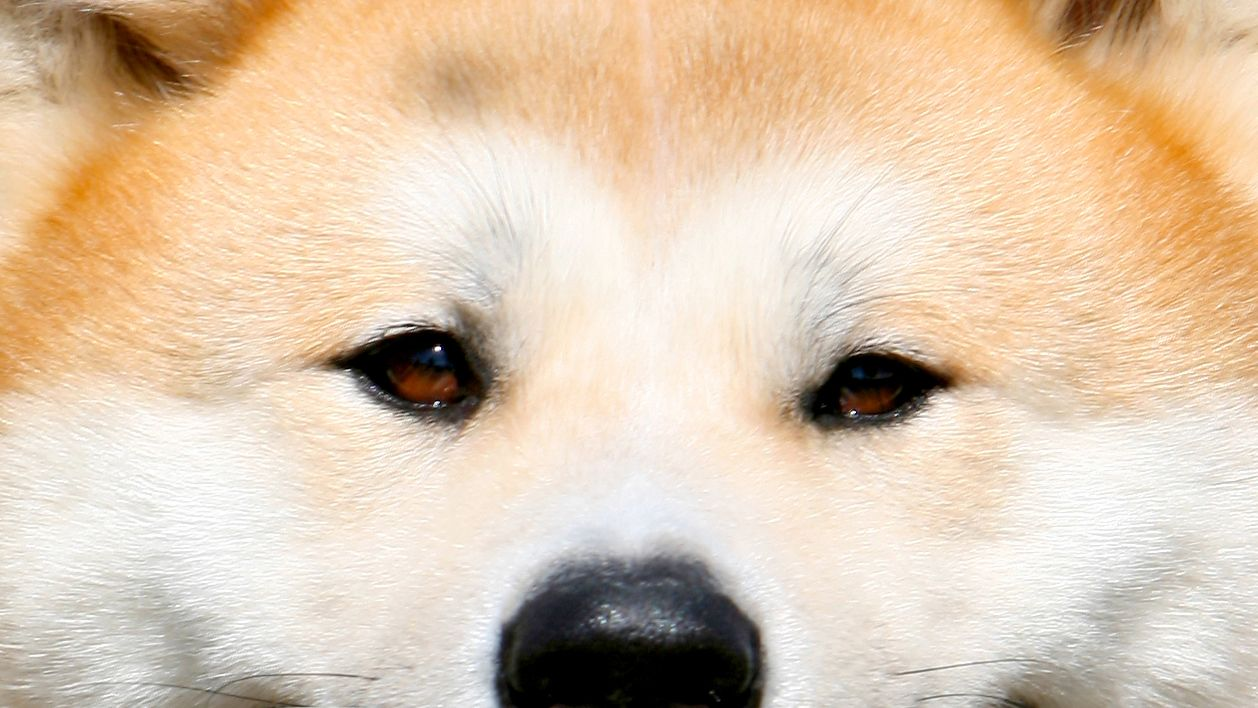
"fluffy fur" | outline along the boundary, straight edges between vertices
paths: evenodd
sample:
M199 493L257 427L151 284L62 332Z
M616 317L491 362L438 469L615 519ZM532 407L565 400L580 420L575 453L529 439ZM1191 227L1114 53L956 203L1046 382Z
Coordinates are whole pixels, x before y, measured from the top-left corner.
M762 631L766 708L864 706L1249 706L1258 702L1258 249L1258 124L1251 113L1258 6L1243 2L938 0L621 2L48 0L4 3L0 24L0 428L0 704L17 706L248 705L494 706L499 629L540 577L568 557L681 554L702 560ZM394 328L416 324L464 331L491 375L486 403L461 425L402 413L382 403L335 363ZM945 373L949 384L893 426L827 429L806 420L799 403L851 351L888 351Z

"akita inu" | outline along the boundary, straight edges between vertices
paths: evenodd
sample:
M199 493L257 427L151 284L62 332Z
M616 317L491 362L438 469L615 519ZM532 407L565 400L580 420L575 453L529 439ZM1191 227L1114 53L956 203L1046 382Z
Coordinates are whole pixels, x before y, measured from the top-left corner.
M7 706L339 706L677 708L1258 706L1258 2L1215 0L519 0L4 0L0 23L0 704Z

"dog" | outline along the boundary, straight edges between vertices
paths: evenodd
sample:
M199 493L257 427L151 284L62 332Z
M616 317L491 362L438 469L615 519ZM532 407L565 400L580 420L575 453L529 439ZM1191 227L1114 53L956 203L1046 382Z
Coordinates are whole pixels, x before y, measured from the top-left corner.
M0 701L5 706L389 706L527 708L1065 707L1258 705L1258 367L1258 3L1241 0L721 0L636 1L6 0L0 23Z

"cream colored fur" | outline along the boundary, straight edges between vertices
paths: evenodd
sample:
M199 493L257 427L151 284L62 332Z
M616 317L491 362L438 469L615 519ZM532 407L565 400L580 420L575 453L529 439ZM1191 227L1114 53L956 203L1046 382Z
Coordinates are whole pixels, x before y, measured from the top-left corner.
M181 92L181 85L197 83L229 41L224 38L235 16L228 2L216 0L125 0L100 2L72 0L6 0L0 4L0 233L12 230L23 214L37 213L68 165L126 131L158 104Z
M542 576L566 558L674 554L700 559L761 629L765 708L1242 707L1258 705L1258 171L1257 3L1166 0L1128 24L1126 3L945 0L438 3L389 0L0 2L0 647L0 706L396 706L500 708L495 685L501 628ZM489 371L486 403L458 425L386 406L339 363L385 333L414 325L464 331ZM830 429L810 421L801 402L848 354L884 351L946 373L947 385L893 424Z
M1139 95L1153 107L1167 111L1181 139L1198 143L1208 158L1217 162L1240 188L1258 195L1258 149L1246 149L1258 140L1258 117L1253 108L1258 102L1258 5L1244 0L1160 0L1155 3L1063 0L1037 0L1035 19L1050 36L1061 31L1061 18L1075 5L1097 8L1074 13L1094 21L1066 37L1058 34L1065 51L1081 55L1086 64L1105 78ZM1149 6L1148 14L1138 21L1123 15L1133 6Z

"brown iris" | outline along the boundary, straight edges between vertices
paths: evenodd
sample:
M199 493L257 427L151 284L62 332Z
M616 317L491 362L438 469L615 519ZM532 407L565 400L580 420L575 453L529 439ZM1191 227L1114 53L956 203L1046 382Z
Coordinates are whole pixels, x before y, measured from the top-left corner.
M461 344L452 334L438 330L418 330L390 336L376 342L341 363L346 368L357 371L389 402L408 409L433 410L472 406L479 401L482 385L480 379L475 373Z
M840 363L827 381L810 396L807 402L808 413L816 421L831 424L879 422L899 417L910 410L925 397L929 391L942 385L942 381L921 367L894 356L874 354L862 354L847 358Z
M463 385L457 373L452 369L403 358L397 361L389 362L386 373L396 396L411 402L423 405L449 405L463 398ZM429 359L444 356L439 346L427 352Z

